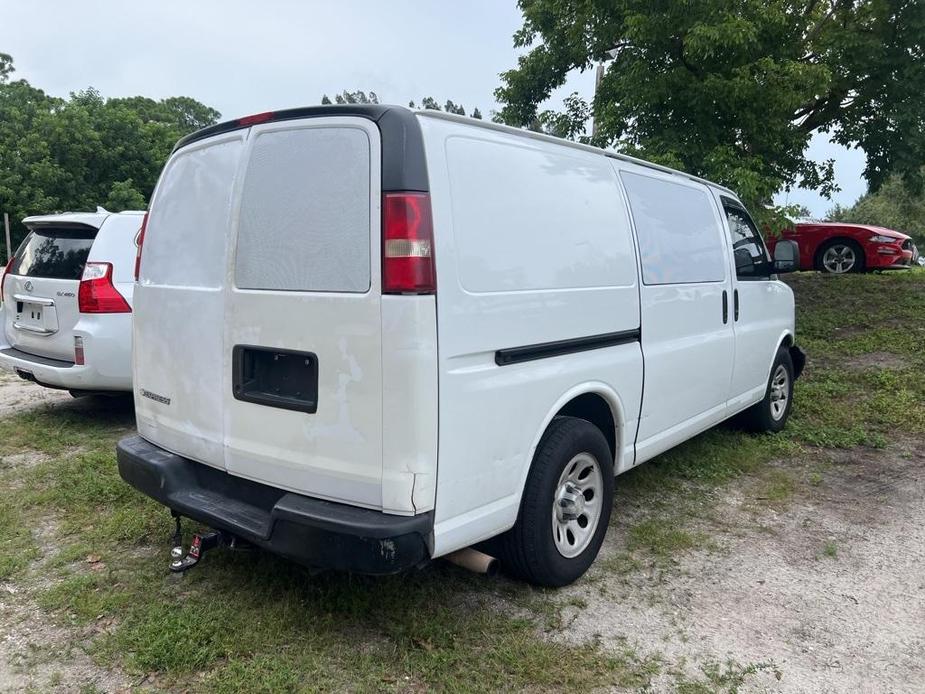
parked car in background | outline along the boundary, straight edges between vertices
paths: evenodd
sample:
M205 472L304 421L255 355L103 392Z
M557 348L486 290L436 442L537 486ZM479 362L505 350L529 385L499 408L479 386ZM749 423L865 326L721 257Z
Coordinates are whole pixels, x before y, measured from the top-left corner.
M182 139L160 177L139 249L134 336L135 407L139 434L120 441L117 460L122 478L178 514L311 566L389 574L488 541L510 573L540 585L561 586L581 577L601 548L613 504L614 477L740 412L754 430L781 431L787 419L804 357L794 344L794 293L775 273L796 269L796 244L780 241L777 260L770 259L757 229L734 192L682 173L581 144L440 112L355 104L266 113L214 126ZM185 559L175 558L174 571L193 564L205 546L196 537Z
M0 281L2 333L0 337L0 367L43 386L69 390L74 395L131 391L131 344L133 277L137 238L143 219L144 212L110 213L100 209L94 213L69 213L28 217L22 221L30 232L7 264Z
M834 274L891 269L906 269L916 264L918 259L918 252L910 236L890 229L867 225L827 222L799 222L794 228L784 231L780 238L796 241L800 251L800 270L816 270ZM770 236L766 240L769 250L773 252L777 238Z

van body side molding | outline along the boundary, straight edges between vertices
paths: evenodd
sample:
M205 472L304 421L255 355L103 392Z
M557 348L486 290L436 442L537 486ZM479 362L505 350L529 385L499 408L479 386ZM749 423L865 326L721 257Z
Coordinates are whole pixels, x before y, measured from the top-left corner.
M552 357L584 351L592 350L640 341L641 337L641 329L636 329L537 344L510 348L500 349L495 352L495 361L498 366L502 366Z

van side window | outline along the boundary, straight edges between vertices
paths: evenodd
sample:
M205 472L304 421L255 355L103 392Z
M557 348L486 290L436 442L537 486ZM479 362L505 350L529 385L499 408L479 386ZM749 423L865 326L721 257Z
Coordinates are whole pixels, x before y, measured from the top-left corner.
M621 175L628 197L637 234L642 267L643 282L648 285L714 282L722 282L726 276L726 262L722 239L715 214L715 207L706 190L689 185L623 171Z
M724 207L727 216L736 270L737 278L743 280L770 279L771 271L771 265L763 243L757 229L746 211L738 206L726 203Z

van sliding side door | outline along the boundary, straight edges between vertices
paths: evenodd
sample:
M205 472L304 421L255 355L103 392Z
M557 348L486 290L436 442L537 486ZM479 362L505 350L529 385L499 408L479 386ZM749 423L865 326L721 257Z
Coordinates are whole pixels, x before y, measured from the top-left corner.
M734 356L734 337L731 312L732 288L720 216L706 186L682 177L621 163L621 180L629 200L639 252L642 280L640 287L642 338L645 372L641 417L637 437L637 463L653 457L724 418Z

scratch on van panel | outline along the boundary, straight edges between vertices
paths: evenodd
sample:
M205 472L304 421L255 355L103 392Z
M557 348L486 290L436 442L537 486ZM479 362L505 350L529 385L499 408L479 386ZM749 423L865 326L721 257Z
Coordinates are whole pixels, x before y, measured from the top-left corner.
M396 549L394 541L390 539L384 539L379 541L379 547L381 556L387 561L393 561L396 553Z
M348 388L351 383L360 383L364 376L362 368L354 355L348 350L348 339L342 337L338 342L338 349L340 353L342 367L337 374L338 384L332 396L337 413L336 420L328 424L322 424L317 421L306 421L304 429L307 439L312 440L330 437L334 437L354 443L361 443L365 441L362 431L353 425L350 409L350 401L348 397Z

